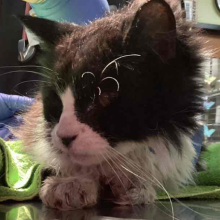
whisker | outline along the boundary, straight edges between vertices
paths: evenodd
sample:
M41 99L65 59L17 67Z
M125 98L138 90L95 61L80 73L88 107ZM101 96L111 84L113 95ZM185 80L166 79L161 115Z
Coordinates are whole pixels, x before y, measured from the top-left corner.
M171 193L167 193L169 192L167 191L160 182L160 181L155 178L152 174L149 173L153 179L154 178L158 183L159 181L159 184L155 183L153 180L149 179L152 182L157 186L162 189L164 190L165 189L166 191L164 192L166 193L168 198L171 203L172 205L172 200L173 199L174 200L185 207L186 208L191 211L201 216L209 217L213 217L214 216L202 214L192 209L183 203L178 199L174 197ZM138 171L140 172L148 179L148 178L144 172L143 170L142 172L142 167L141 167L137 164L136 164L130 159L125 156L119 152L112 148L108 148L110 149L115 153L121 155L121 160L122 158L125 162L130 163L127 161L130 161L133 166L135 166L137 170ZM172 212L173 216L171 216L175 218L174 215L174 209L171 210L173 210ZM145 181L147 181L143 179L143 177L139 177L141 178ZM135 175L138 177L137 174L133 173ZM173 198L171 200L171 195L172 197ZM173 205L170 206L174 207L173 206ZM127 169L126 166L125 168ZM127 171L129 172L128 169ZM161 187L162 185L162 188Z
M175 220L174 210L171 198L168 192L165 188L160 182L160 181L155 178L155 177L150 174L151 176L152 177L158 182L159 186L163 189L167 196L170 202L172 215L173 220ZM121 165L123 168L129 172L131 172L131 173L139 178L140 178L145 181L147 181L145 179L140 176L139 176L122 165Z
M4 69L9 68L40 68L51 71L51 72L55 72L51 69L43 66L32 65L28 65L26 66L4 66L0 67L0 69L2 69L6 68Z
M141 57L141 55L137 54L127 54L129 55L124 55L117 58L112 61L108 64L107 63L106 67L102 70L100 78L101 77L102 77L103 74L107 68L118 60L128 57Z
M147 181L145 180L147 179L151 181L154 184L163 190L166 194L170 202L171 207L171 211L173 219L175 219L174 210L171 198L168 192L159 180L152 175L153 174L147 173L155 180L156 180L157 183L151 179L148 178L145 173L147 171L143 172L141 167L139 168L140 167L128 158L126 157L123 154L120 156L123 156L125 163L127 160L133 165L133 169L135 167L146 179L145 179L142 177L138 175L122 165L120 166L129 172L137 177L142 179L143 181ZM121 153L120 153L114 149L112 148L108 148L110 149L116 153L122 154Z
M87 74L89 74L93 76L95 78L96 78L94 74L95 73L89 72L84 72L81 77L82 78Z
M9 130L13 128L13 127L1 122L0 121L0 125L2 125L8 129L9 129Z
M119 75L118 64L116 60L115 63L116 68L117 72L117 75Z
M50 84L50 83L45 81L39 80L27 80L29 81L24 81L17 84L12 88L12 91L18 86L25 83L38 82L46 83Z
M103 167L102 162L101 162L98 160L100 160L98 156L96 155L98 161L99 161L99 164L102 171L102 173L105 177L107 180L107 175L104 168ZM109 184L109 186L113 192L113 190L111 184Z
M167 213L155 205L159 210L165 214L170 217L174 217L173 216L169 214L170 212L170 210L160 201L157 202L162 205L168 212L168 213ZM123 171L117 164L116 162L115 164L117 167L125 176L134 187L137 187L137 185L135 185L133 181L132 182L130 178L128 178L128 177ZM140 185L143 185L143 182L139 179L141 178L137 178L138 182L139 180ZM117 156L114 156L114 159L117 159L120 163L121 162ZM111 159L111 160L114 164L114 160L112 159L110 157L109 159ZM179 219L175 217L175 220L179 220ZM139 187L140 189L140 186Z
M121 183L126 193L126 191L125 187L121 179L116 171L111 164L103 154L101 154L101 155L111 168L112 170L115 174Z
M4 73L0 74L0 77L11 73L19 73L24 72L31 73L35 74L40 75L49 79L51 78L42 73L34 71L26 70L22 71L24 70L14 70L16 71L11 71Z
M97 88L99 91L99 96L100 96L102 92L100 88L101 87L97 87Z
M106 162L108 162L108 163L111 167L113 171L117 176L123 187L127 196L128 196L129 201L130 199L130 204L131 204L134 211L137 216L138 216L138 215L135 210L134 207L134 206L130 198L124 185L122 181L116 171L115 172L113 166L111 166L111 165L108 161L107 159ZM106 151L106 157L107 155L108 159L110 159L114 164L115 165L118 167L116 164L111 158Z
M171 212L172 214L173 215L169 215L169 214L164 212L163 210L163 212L168 215L168 216L174 218L172 219L180 220L174 216L174 210L173 208ZM161 185L158 186L158 184L151 180L150 181L152 182L156 185L160 188L164 190L165 189L160 186ZM139 177L136 173L136 175L131 171L132 174L137 177L138 180L140 180L140 177L140 175ZM171 211L169 210L164 206L165 209L169 212ZM171 207L173 207L172 202L171 200L170 205L171 203ZM143 178L141 178L143 180L145 181L143 182L147 181ZM129 169L127 168L126 168L127 170L129 173ZM124 168L126 167L123 167L123 165L119 164ZM160 201L158 202L162 204L160 205L163 205ZM166 196L170 197L168 195L170 194L167 192L169 194ZM142 181L141 183L143 184ZM159 209L158 206L157 208ZM145 174L144 175L145 177Z
M123 174L133 186L137 187L134 183L125 173L115 161L109 156L109 158L108 156L109 160L113 161L111 162L114 163L114 164ZM113 158L116 159L120 162L120 160L116 157Z
M121 179L118 174L114 168L111 164L106 158L103 154L101 154L104 159L108 164L112 170L115 174L118 179L122 185L122 187L123 187L126 194L127 194L126 188L125 187Z
M195 213L196 214L200 215L198 216L207 217L212 217L212 218L212 219L209 220L212 220L213 219L213 217L216 217L218 220L219 218L219 216L215 216L210 215L202 214L196 211L183 203L178 199L177 199L172 196L172 199L179 203L180 204L187 209Z
M120 87L118 80L114 79L116 78L110 77L106 77L102 79L101 82L106 81L104 80L110 79L114 80L117 84L117 88L118 86L117 91L119 91Z

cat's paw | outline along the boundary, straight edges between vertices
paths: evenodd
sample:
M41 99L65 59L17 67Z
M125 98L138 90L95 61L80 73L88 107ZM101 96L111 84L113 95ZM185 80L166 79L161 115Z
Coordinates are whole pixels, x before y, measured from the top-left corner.
M44 204L47 206L61 210L71 210L76 209L93 206L97 203L98 193L98 188L97 183L96 183L92 180L86 179L78 180L75 178L64 178L54 177L50 177L45 180L45 181L40 191L40 197Z
M149 204L153 203L156 197L156 193L154 189L150 188L132 188L128 190L127 189L126 193L123 193L117 196L116 200L113 202L120 205L136 205L145 204Z

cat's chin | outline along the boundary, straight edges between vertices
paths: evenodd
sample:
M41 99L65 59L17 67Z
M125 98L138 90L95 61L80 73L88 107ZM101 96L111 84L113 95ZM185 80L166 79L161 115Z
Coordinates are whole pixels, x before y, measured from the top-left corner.
M66 152L68 151L63 152L62 150L59 150L59 159L60 161L68 164L84 166L95 166L101 164L103 161L104 160L101 154L97 153L95 156L95 154L83 153L74 153L70 151Z
M83 166L91 166L95 165L93 166L100 164L103 160L101 156L102 155L98 155L82 154L72 154L74 155L70 155L70 159L72 163Z

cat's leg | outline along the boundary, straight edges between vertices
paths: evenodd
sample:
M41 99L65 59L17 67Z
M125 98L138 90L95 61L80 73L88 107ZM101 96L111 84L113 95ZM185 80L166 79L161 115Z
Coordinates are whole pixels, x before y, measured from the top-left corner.
M152 183L149 179L145 179L140 176L140 178L137 177L132 174L126 173L125 172L121 173L118 171L119 175L116 176L118 177L112 178L108 183L110 191L111 189L112 195L112 202L116 204L123 205L136 205L153 203L156 197L156 191Z
M63 178L59 177L49 177L45 180L40 192L40 197L45 205L54 208L62 210L70 210L87 207L93 206L97 203L98 193L98 184L94 180L88 179L77 179L74 177Z
M150 186L140 186L136 188L134 187L132 188L127 190L126 192L119 194L118 195L114 202L115 203L121 205L134 205L149 204L153 203L156 197L156 192L152 185L148 185Z

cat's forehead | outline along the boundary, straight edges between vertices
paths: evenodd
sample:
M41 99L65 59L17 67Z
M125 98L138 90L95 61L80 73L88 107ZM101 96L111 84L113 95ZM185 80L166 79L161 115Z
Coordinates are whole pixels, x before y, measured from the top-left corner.
M122 41L123 35L121 31L118 26L111 25L103 19L103 21L98 21L97 24L92 24L76 31L75 31L70 35L65 36L56 47L55 52L56 53L55 68L62 71L66 69L84 72L87 71L96 71L100 70L106 65L114 58L118 55L122 53Z

